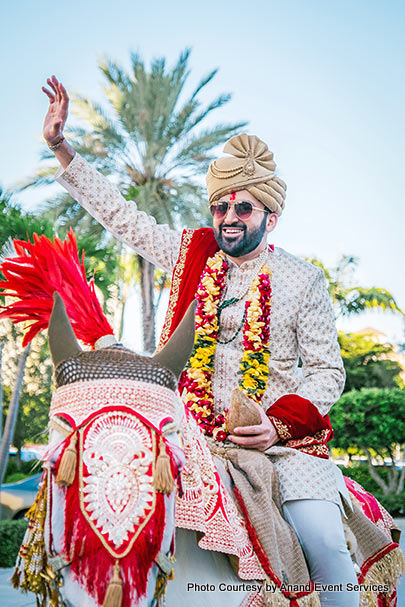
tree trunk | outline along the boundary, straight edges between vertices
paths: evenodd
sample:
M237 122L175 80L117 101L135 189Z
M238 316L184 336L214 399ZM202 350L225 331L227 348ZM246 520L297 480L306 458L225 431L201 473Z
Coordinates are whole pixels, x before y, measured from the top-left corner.
M402 449L402 457L400 460L402 464L402 465L397 491L396 491L398 494L402 492L404 488L405 480L405 446L403 446Z
M26 361L30 351L30 343L21 354L17 369L17 374L12 394L8 413L4 431L1 444L0 457L0 483L3 482L7 466L10 447L13 439L19 406L20 397L24 376Z
M155 349L155 317L154 294L154 266L150 262L139 256L140 271L141 277L141 290L142 312L143 346L144 352L151 354Z
M388 485L385 482L379 475L375 469L372 462L372 458L371 454L367 448L363 446L362 450L366 453L368 461L368 468L371 476L383 491L384 495L388 495L390 493Z

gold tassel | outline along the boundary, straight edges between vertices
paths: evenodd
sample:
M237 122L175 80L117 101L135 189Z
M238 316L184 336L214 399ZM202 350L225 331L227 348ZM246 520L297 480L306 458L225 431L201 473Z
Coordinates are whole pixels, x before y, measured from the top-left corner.
M366 586L379 585L388 585L388 593L383 594L390 595L398 582L400 577L405 573L405 561L401 549L397 547L372 565L366 574L363 584ZM374 607L377 603L377 592L370 590L361 590L360 595L360 607Z
M164 441L161 436L159 446L159 454L157 458L154 476L153 485L156 491L166 494L171 494L173 491L175 486L174 479L172 474L169 455L167 453Z
M103 603L103 607L121 607L122 602L123 588L123 584L122 580L120 576L120 567L119 562L120 561L116 560L114 565L113 576L111 580L107 589L105 597Z
M57 484L62 487L67 487L72 485L76 474L77 452L76 446L78 437L76 432L74 432L70 440L68 447L64 450L58 469L56 480Z
M16 589L20 587L20 572L16 569L15 569L13 574L11 580L12 587Z
M290 607L290 599L283 594L280 589L274 586L273 584L270 591L263 590L263 599L266 607ZM299 607L321 607L320 599L318 592L314 591L309 594L302 597L296 600ZM268 584L272 584L271 580L266 580Z

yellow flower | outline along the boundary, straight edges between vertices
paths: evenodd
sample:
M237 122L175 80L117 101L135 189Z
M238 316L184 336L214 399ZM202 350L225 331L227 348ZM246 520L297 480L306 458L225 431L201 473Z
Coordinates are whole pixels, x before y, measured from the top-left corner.
M250 368L247 372L247 376L251 376L260 377L260 372L258 370L254 368Z
M188 376L193 379L201 382L205 381L205 376L202 370L201 369L193 368L189 368L187 372Z
M216 270L221 270L222 268L223 263L224 259L223 259L222 255L216 254L213 258L208 260L207 264L211 269Z
M215 303L208 301L206 301L204 305L204 312L207 314L216 314L217 310L217 306Z
M243 387L247 389L249 388L251 389L255 389L257 388L257 384L254 378L252 378L248 376L249 377L244 377L242 384Z

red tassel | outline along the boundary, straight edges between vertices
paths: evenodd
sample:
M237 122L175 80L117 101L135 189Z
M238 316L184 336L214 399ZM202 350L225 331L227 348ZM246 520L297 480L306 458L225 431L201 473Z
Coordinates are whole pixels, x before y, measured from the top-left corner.
M79 487L79 474L76 474L74 482L66 491L64 551L72 561L71 571L84 589L102 606L105 597L115 559L104 547L99 538L91 528L80 508ZM156 493L155 510L151 518L142 530L128 555L120 560L120 575L123 582L122 607L129 607L146 594L148 575L161 546L165 521L165 506L163 494Z
M2 294L18 299L4 308L0 313L0 317L10 318L13 323L32 321L25 333L23 345L27 345L37 333L48 327L53 305L53 294L56 290L61 295L74 331L78 339L91 346L101 337L113 333L95 293L94 278L87 282L84 265L84 253L80 262L78 255L76 239L71 228L64 242L55 237L53 242L45 236L33 235L34 242L14 240L14 246L18 257L4 259L0 269L6 279L0 282L0 288L4 290Z

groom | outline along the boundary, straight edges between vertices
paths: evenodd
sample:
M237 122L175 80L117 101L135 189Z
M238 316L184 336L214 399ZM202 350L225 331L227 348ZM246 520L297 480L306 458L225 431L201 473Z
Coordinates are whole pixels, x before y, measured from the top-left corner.
M259 137L242 134L229 139L224 149L226 155L211 163L207 176L207 186L214 229L176 231L156 223L154 218L138 210L135 203L126 201L115 187L73 150L64 137L63 130L68 115L68 96L62 84L53 76L43 88L49 99L49 108L44 125L43 136L61 164L56 179L80 204L114 235L147 259L173 275L170 302L161 342L166 341L181 318L190 300L197 296L198 305L196 320L197 338L194 351L183 379L183 397L213 449L235 445L264 452L277 469L284 517L294 529L305 553L312 580L327 585L342 586L343 592L325 591L320 593L322 606L358 607L358 593L345 591L346 585L358 582L346 544L341 518L343 511L342 495L350 502L342 477L329 458L327 442L333 435L327 412L339 397L344 386L344 372L337 339L334 318L323 274L320 269L278 248L267 245L267 236L273 231L284 208L286 185L277 175L272 153ZM253 400L260 421L228 434L224 418L232 389L237 386Z

